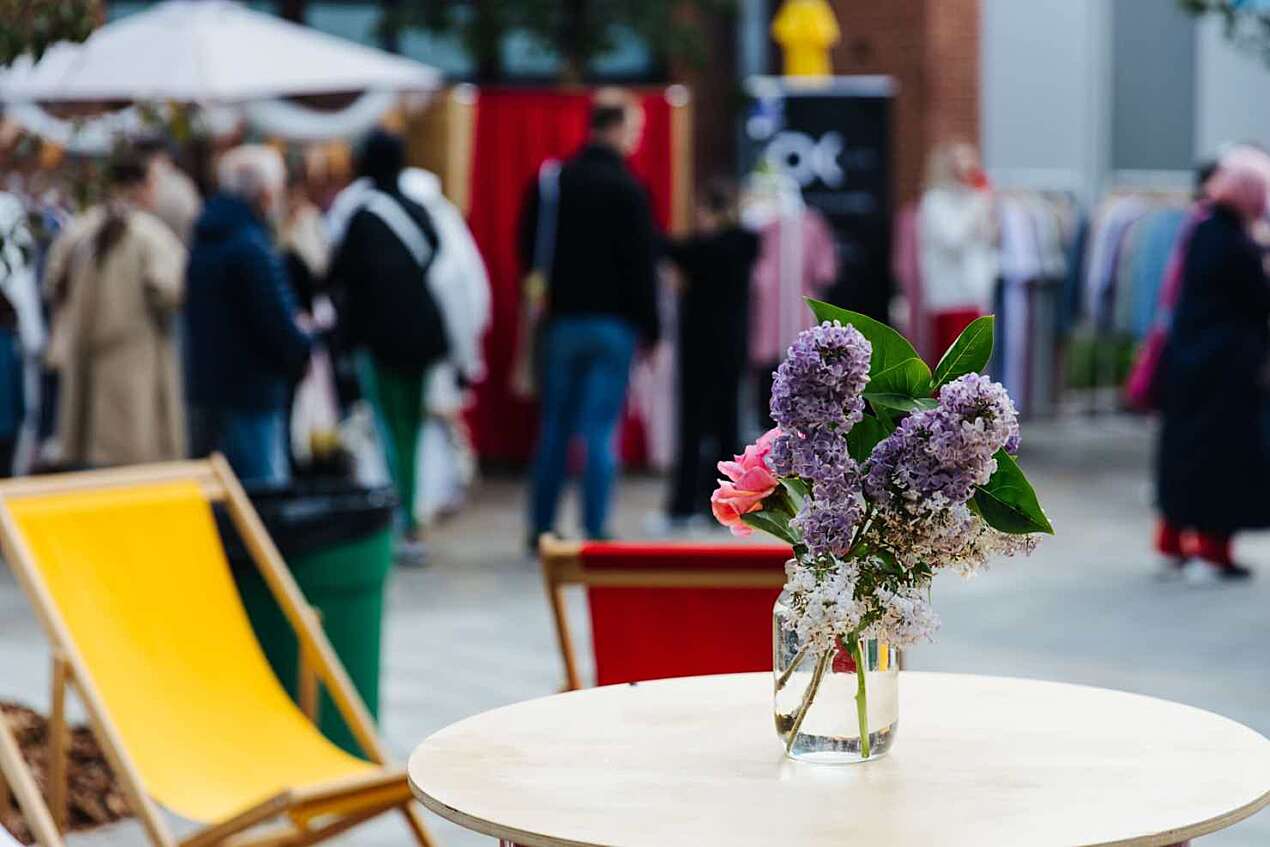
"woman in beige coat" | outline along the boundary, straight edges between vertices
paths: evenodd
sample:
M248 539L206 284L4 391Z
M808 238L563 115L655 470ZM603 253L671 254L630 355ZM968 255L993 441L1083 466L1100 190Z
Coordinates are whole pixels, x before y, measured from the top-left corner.
M186 250L160 219L146 211L151 191L148 170L140 159L124 157L110 165L110 199L77 218L52 246L44 278L54 310L48 362L59 372L58 444L63 462L76 466L106 466L177 459L187 453L180 358L174 333L175 317L183 298Z

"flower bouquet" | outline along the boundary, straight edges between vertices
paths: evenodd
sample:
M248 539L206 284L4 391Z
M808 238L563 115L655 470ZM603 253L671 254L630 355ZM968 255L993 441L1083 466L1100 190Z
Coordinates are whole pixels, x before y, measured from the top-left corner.
M993 344L993 317L979 318L963 332L932 371L903 336L869 317L816 301L808 301L820 324L799 334L774 377L770 412L778 425L733 461L719 463L724 478L711 499L715 518L741 536L758 529L792 545L794 556L787 564L787 582L774 611L776 726L790 756L815 761L859 761L885 754L893 739L898 716L897 649L930 637L939 624L929 600L933 573L947 567L971 576L993 557L1031 551L1039 534L1054 531L1016 461L1020 438L1017 412L1003 387L978 373L988 364Z

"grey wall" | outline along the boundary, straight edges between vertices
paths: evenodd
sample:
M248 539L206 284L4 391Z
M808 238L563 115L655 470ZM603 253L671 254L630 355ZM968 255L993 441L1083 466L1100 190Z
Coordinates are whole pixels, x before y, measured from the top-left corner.
M1196 52L1195 21L1175 3L1158 0L1114 0L1112 17L1111 166L1113 170L1161 171L1190 169L1194 161Z
M1224 36L1220 21L1205 21L1197 27L1197 120L1194 132L1194 147L1199 156L1212 156L1224 144L1242 141L1255 141L1270 148L1270 66L1258 55L1246 53L1232 45Z
M981 128L985 163L1000 183L1066 188L1093 193L1106 167L1110 4L1104 0L982 0Z

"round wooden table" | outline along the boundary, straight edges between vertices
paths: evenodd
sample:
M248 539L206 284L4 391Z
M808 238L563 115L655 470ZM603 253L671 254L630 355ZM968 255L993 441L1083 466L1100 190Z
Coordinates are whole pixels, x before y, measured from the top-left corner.
M788 761L772 727L770 674L686 678L578 691L504 707L461 721L431 736L410 756L409 780L416 797L430 810L466 828L527 847L606 845L665 847L818 845L877 847L1040 847L1044 845L1170 846L1229 826L1270 804L1270 739L1232 720L1193 707L1123 692L1041 681L905 671L900 676L900 728L892 753L874 762L834 767Z

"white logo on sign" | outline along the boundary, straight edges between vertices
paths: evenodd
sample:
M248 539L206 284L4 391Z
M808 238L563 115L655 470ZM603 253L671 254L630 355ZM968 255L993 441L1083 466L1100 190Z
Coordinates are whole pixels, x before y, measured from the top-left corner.
M804 188L817 180L829 188L840 188L844 181L844 173L838 161L844 146L842 134L836 131L829 131L815 141L808 133L788 130L777 134L767 146L764 157L770 166L788 175Z

